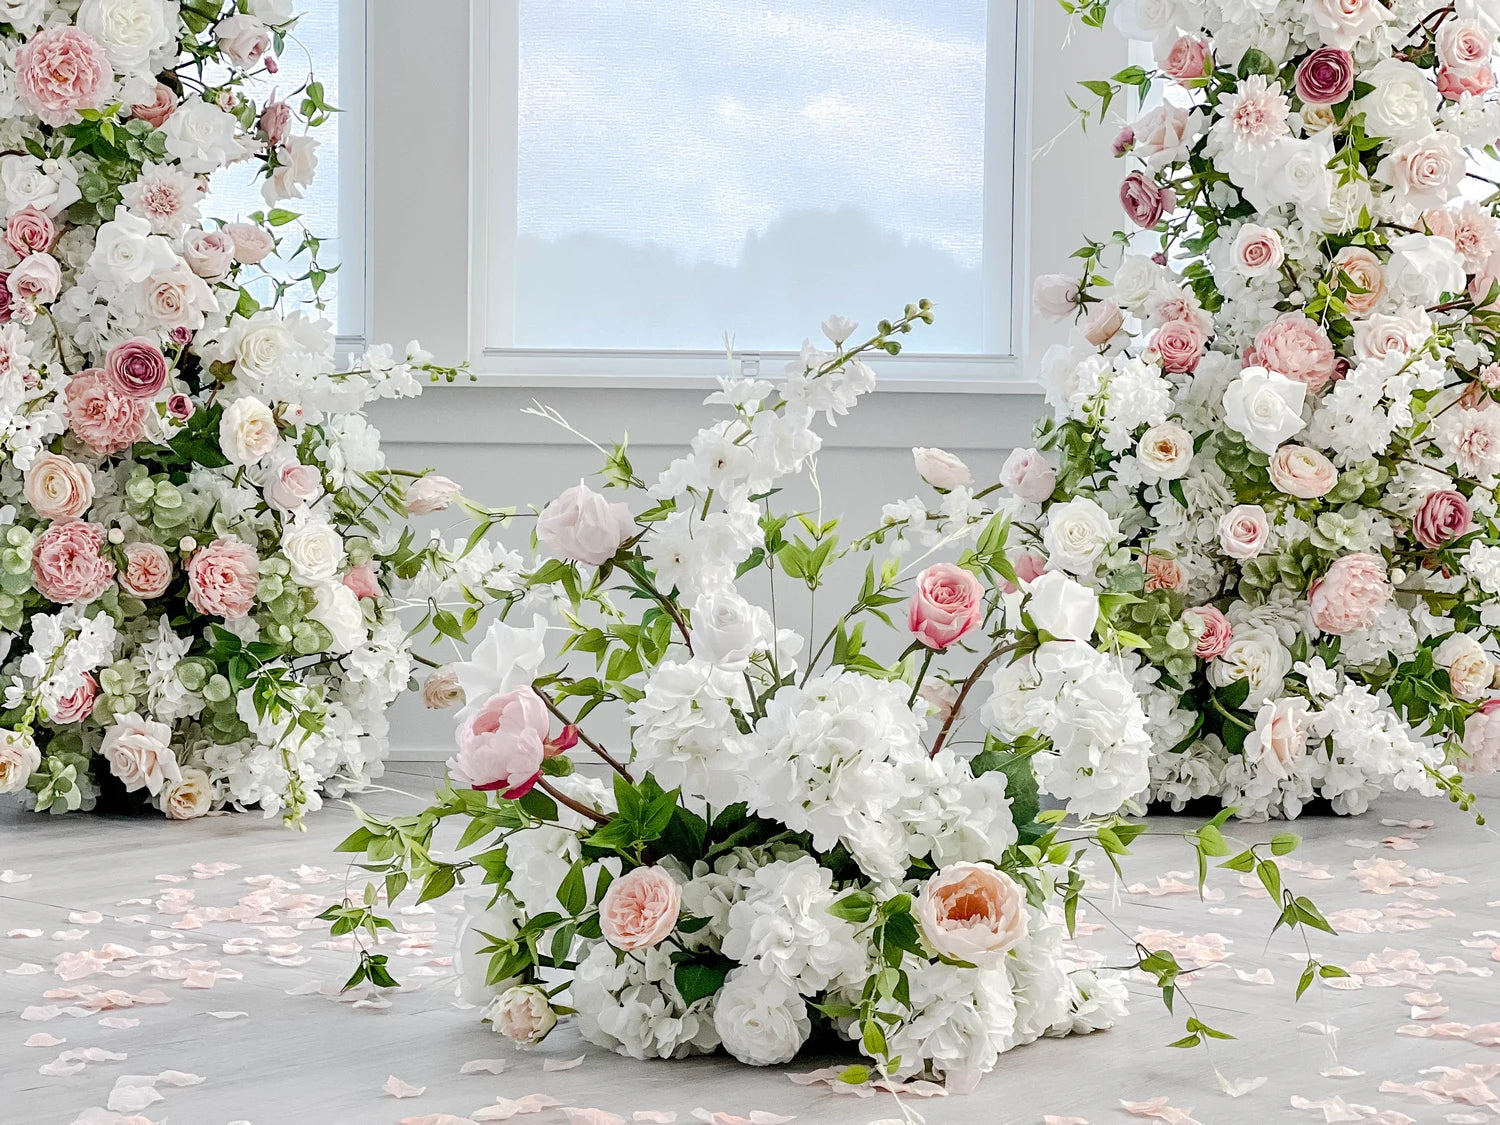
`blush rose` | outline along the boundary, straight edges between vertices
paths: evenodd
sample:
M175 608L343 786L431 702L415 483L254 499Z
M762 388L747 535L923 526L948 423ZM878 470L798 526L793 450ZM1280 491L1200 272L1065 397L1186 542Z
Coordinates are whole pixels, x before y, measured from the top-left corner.
M671 933L680 915L681 901L680 888L666 871L656 866L641 866L633 869L611 883L600 903L599 924L605 940L616 949L629 952L658 945Z
M909 628L919 642L931 649L939 651L947 648L981 623L983 616L984 587L974 574L953 564L939 563L927 568L918 575L908 614Z
M1012 878L986 863L957 863L944 868L926 882L918 899L917 912L927 944L936 954L983 968L1002 967L1006 953L1026 938L1029 926L1025 893Z

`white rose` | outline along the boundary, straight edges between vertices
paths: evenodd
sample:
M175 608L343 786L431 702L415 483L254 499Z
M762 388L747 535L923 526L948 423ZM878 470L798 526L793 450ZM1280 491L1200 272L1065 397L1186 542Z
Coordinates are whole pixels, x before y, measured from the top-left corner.
M69 160L38 160L35 156L10 154L0 157L0 189L4 193L7 215L30 205L54 218L82 197L77 185L77 172Z
M179 261L166 238L152 234L150 222L119 207L113 220L100 226L87 267L102 278L119 283L143 283L154 273L170 271Z
M1444 293L1459 293L1465 289L1467 281L1462 257L1450 238L1411 232L1390 240L1392 254L1386 269L1387 289L1398 303L1424 306L1435 304Z
M1098 599L1094 590L1075 581L1060 571L1048 571L1032 580L1027 587L1026 609L1036 627L1057 639L1087 642L1091 639L1098 616Z
M262 195L268 205L273 206L281 200L302 197L304 189L311 185L315 176L318 160L316 153L320 143L316 138L304 135L295 135L287 138L277 150L278 165L262 186Z
M179 161L183 170L192 173L211 173L245 154L246 150L237 136L238 123L234 117L217 106L199 99L189 99L180 105L165 122L161 131L165 137L167 153Z
M809 1035L811 1027L804 1002L791 985L777 976L767 974L752 966L737 968L730 972L717 997L714 1014L714 1025L726 1050L738 1060L749 1065L761 1066L785 1063L793 1059Z
M250 382L262 384L286 372L289 360L296 350L296 342L277 314L271 311L256 314L248 323L244 323L233 350L236 377L246 379Z
M1079 279L1063 274L1045 274L1037 277L1032 286L1033 307L1038 314L1053 322L1061 322L1078 309Z
M556 1025L557 1017L545 992L534 985L513 986L496 998L485 1014L492 1022L493 1029L518 1045L531 1046L541 1042Z
M1167 421L1148 428L1137 442L1136 455L1143 471L1152 476L1165 480L1179 479L1187 473L1194 454L1193 439L1190 433L1177 422Z
M1122 307L1135 311L1141 310L1155 291L1161 279L1161 267L1147 256L1138 254L1126 254L1114 274L1112 290L1116 303Z
M1426 341L1432 332L1431 322L1424 310L1412 309L1397 315L1376 313L1367 318L1354 322L1354 344L1356 355L1361 359L1380 359L1392 353L1407 355Z
M1433 652L1434 664L1448 671L1452 693L1459 699L1472 702L1485 698L1494 673L1494 665L1477 640L1467 633L1454 633L1447 637Z
M170 747L171 729L167 724L145 719L135 712L117 717L116 723L106 729L99 751L109 764L112 773L123 782L128 793L144 788L153 796L161 792L165 784L181 782L181 771Z
M0 794L18 793L24 791L30 777L40 766L41 754L32 736L24 731L6 729L0 731Z
M1118 525L1098 503L1086 497L1078 497L1054 506L1048 511L1048 522L1042 533L1043 542L1049 564L1077 574L1091 571L1098 559L1118 543Z
M1163 103L1138 118L1133 125L1135 140L1133 154L1144 160L1148 167L1156 169L1187 160L1194 140L1202 124L1202 114L1168 103Z
M1207 670L1208 679L1216 687L1225 687L1239 680L1248 681L1249 691L1243 709L1257 711L1262 704L1280 692L1285 678L1292 666L1292 655L1282 644L1274 631L1263 626L1237 627L1228 648L1210 663Z
M170 16L162 0L85 0L78 10L77 25L98 40L104 48L116 70L122 73L140 72L148 69L153 54L163 49L174 37L177 12L174 4Z
M340 582L330 581L314 588L316 603L308 617L324 626L332 636L331 651L342 653L352 651L367 639L360 600L354 592Z
M915 466L922 479L935 488L950 490L973 485L973 477L969 468L962 460L941 448L931 447L913 447L912 452Z
M636 525L627 505L623 503L612 503L580 481L578 485L565 491L542 510L536 524L538 538L544 548L557 557L598 566L609 560L624 541L635 533Z
M1244 745L1244 756L1260 770L1279 781L1290 777L1306 755L1310 705L1306 699L1290 697L1263 703L1258 713L1254 730L1247 735Z
M213 787L208 772L196 767L183 767L179 781L167 781L163 787L158 799L159 808L168 819L179 820L194 819L205 815L212 809Z
M338 574L346 558L344 543L338 531L325 522L298 522L282 534L281 550L291 565L291 578L300 585L311 586L330 580Z
M1169 43L1175 36L1181 14L1177 0L1116 0L1110 9L1116 27L1126 38L1142 42Z
M1422 69L1414 64L1393 58L1385 58L1359 75L1361 81L1373 87L1370 93L1355 101L1352 113L1365 115L1365 132L1370 136L1402 141L1424 136L1434 131L1433 118L1439 103L1439 96L1433 83Z
M701 594L692 607L691 628L695 656L713 665L733 671L744 670L755 651L768 649L775 631L769 615L763 608L753 605L734 591L718 591Z
M1229 428L1243 436L1251 445L1267 454L1274 453L1280 444L1304 427L1301 412L1307 389L1305 384L1260 367L1247 367L1226 389L1224 395L1225 421Z
M233 463L241 465L253 465L278 447L280 437L273 413L266 405L251 396L235 400L225 409L220 421L219 438L221 452Z
M1335 181L1327 166L1334 154L1331 142L1326 134L1305 138L1281 137L1262 153L1257 153L1245 184L1245 194L1258 209L1270 211L1286 203L1295 204L1300 213L1324 213L1329 207Z
M1459 138L1445 131L1409 140L1381 160L1373 178L1393 186L1395 208L1407 215L1433 208L1439 208L1458 195L1466 177L1466 156Z
M1353 47L1358 39L1368 34L1392 18L1390 11L1377 0L1307 0L1307 15L1309 23L1327 45L1347 49Z

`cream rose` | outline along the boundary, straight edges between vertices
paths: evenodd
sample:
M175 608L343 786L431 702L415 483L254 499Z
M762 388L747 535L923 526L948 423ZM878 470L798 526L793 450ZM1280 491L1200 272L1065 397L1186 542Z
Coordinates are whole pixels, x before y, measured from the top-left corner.
M100 751L109 764L112 773L122 781L127 791L132 792L144 788L155 797L166 785L179 783L182 779L181 771L170 746L171 729L167 724L145 719L134 712L119 717L105 732Z
M212 810L213 788L208 772L196 767L183 767L179 781L165 783L158 799L160 809L169 820L188 820L203 816Z
M1338 473L1332 462L1320 452L1305 446L1288 444L1277 449L1270 459L1269 474L1274 485L1283 493L1301 499L1314 499L1328 494L1337 483Z
M1310 704L1306 699L1291 697L1263 703L1257 715L1255 729L1246 736L1244 750L1246 760L1256 763L1257 769L1278 780L1288 779L1306 755Z
M1276 633L1265 626L1237 627L1226 649L1207 666L1208 680L1216 687L1225 687L1238 680L1248 681L1249 692L1243 707L1248 710L1256 710L1268 699L1280 692L1286 675L1290 672L1293 663L1291 654L1281 643Z
M1152 476L1165 480L1180 479L1188 472L1194 453L1192 435L1177 422L1167 421L1148 428L1137 442L1136 455L1143 471Z
M0 794L18 793L24 791L30 777L40 766L41 754L32 736L28 732L6 729L0 731Z
M917 913L926 943L936 954L983 968L1002 967L1007 952L1025 939L1029 930L1025 891L1012 878L987 863L958 863L945 867L928 880L917 900Z
M25 475L24 492L27 501L41 518L57 521L81 517L92 503L95 492L93 476L88 467L63 456L44 451L35 458Z
M1098 503L1088 497L1079 497L1056 505L1048 511L1048 522L1043 532L1043 542L1050 564L1076 574L1091 571L1099 559L1117 544L1119 536L1118 525Z
M1452 633L1433 652L1434 664L1448 672L1452 693L1461 700L1475 702L1484 698L1493 678L1495 666L1478 641L1466 633Z
M273 451L278 445L280 437L273 413L265 404L251 396L235 400L225 409L220 421L219 434L220 448L226 458L238 465L252 465Z
M291 577L298 585L315 586L328 581L338 574L346 558L344 542L338 531L325 522L294 522L292 527L284 532L281 541L281 550L291 565Z

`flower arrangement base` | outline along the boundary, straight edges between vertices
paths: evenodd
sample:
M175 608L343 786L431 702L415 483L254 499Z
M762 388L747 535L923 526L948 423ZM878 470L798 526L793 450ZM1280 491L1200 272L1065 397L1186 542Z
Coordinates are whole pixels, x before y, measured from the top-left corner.
M1223 802L1219 797L1205 796L1191 799L1178 808L1172 805L1169 801L1153 800L1147 804L1145 815L1152 818L1168 816L1178 816L1193 820L1210 819L1223 808ZM1315 818L1362 814L1339 814L1327 798L1315 797L1300 808L1299 818Z

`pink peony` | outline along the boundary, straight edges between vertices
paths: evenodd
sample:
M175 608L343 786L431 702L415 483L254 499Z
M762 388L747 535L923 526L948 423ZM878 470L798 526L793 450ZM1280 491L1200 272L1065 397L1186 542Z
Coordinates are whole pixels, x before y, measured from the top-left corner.
M1436 550L1452 542L1467 533L1473 526L1471 507L1465 497L1457 491L1444 489L1431 492L1423 500L1412 522L1412 532L1415 539L1426 548Z
M82 722L91 715L98 693L98 682L92 674L83 672L83 681L74 691L60 698L51 711L49 718L53 724L62 725Z
M1296 91L1303 102L1312 105L1331 105L1343 101L1353 90L1355 66L1353 56L1349 51L1335 47L1320 47L1306 56L1298 66L1295 78Z
M233 537L218 538L194 554L188 564L189 591L188 600L200 613L234 620L243 618L250 613L259 584L259 558L253 547Z
M1343 635L1368 627L1390 601L1393 593L1384 560L1375 554L1355 553L1336 559L1323 578L1313 584L1308 591L1308 599L1314 623L1319 629L1332 634Z
M1244 560L1257 556L1263 548L1269 536L1269 526L1265 511L1257 504L1242 504L1226 511L1220 519L1218 533L1221 546L1225 553L1232 558Z
M1186 373L1194 370L1204 354L1206 345L1202 332L1194 322L1185 320L1174 320L1162 325L1150 338L1146 347L1160 357L1163 370L1178 373Z
M120 579L121 588L133 596L143 600L158 597L166 591L173 576L173 569L166 551L155 543L141 541L125 544L126 568Z
M910 630L922 644L931 649L940 651L947 648L981 623L983 616L984 587L973 573L950 563L938 563L919 573L909 609L908 620Z
M1178 591L1185 589L1187 582L1186 575L1180 563L1176 560L1148 553L1143 560L1146 575L1145 590L1151 592L1158 590Z
M1164 72L1176 81L1183 83L1205 77L1212 68L1208 45L1204 40L1190 36L1181 36L1173 43L1161 65Z
M1198 617L1201 629L1194 650L1198 657L1205 660L1210 660L1222 654L1228 649L1233 637L1233 628L1227 617L1218 609L1209 605L1191 607L1185 612Z
M629 952L658 945L670 935L679 917L681 905L680 889L667 871L657 866L642 866L633 869L611 883L600 903L599 924L605 940L616 949Z
M1311 319L1301 313L1286 313L1259 331L1254 341L1255 365L1264 367L1304 384L1313 392L1319 392L1336 377L1338 370L1336 353L1326 333Z
M1138 226L1144 229L1154 228L1164 216L1172 210L1176 202L1176 196L1170 188L1159 185L1143 173L1138 171L1129 174L1122 183L1119 194L1121 203L1128 217Z
M1006 874L987 863L963 863L949 864L929 879L918 897L915 908L927 946L938 955L984 968L1003 968L1007 952L1027 937L1029 919L1024 889Z
M107 589L115 573L115 565L101 553L106 533L99 525L76 521L51 524L33 544L32 570L35 589L45 597L57 603L86 603L94 601Z
M153 399L165 385L168 377L168 366L164 355L156 345L144 337L133 337L113 346L106 356L105 376L114 389L127 396L139 399Z
M545 703L530 686L522 686L506 692L493 695L478 706L462 723L457 733L458 753L448 761L449 772L458 784L477 790L490 791L499 790L506 799L516 799L529 792L539 778L550 722Z
M122 394L109 383L100 369L88 369L74 376L65 387L66 407L69 427L94 453L105 455L120 452L144 437L146 404Z
M349 569L342 577L342 583L351 590L360 598L377 598L382 594L374 565L367 563Z
M80 121L78 110L103 108L107 101L114 72L104 48L89 34L71 24L44 28L18 49L15 60L16 89L23 103L46 124L55 127Z
M1466 756L1459 760L1458 765L1461 772L1471 775L1486 775L1500 771L1500 698L1493 698L1486 701L1477 712L1466 720L1461 745Z
M152 102L136 104L129 106L131 115L147 122L154 128L160 129L177 107L176 96L171 88L161 83L157 83Z
M57 236L56 226L50 217L33 207L27 206L13 213L6 222L5 242L21 259L35 253L50 253Z

